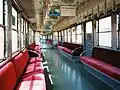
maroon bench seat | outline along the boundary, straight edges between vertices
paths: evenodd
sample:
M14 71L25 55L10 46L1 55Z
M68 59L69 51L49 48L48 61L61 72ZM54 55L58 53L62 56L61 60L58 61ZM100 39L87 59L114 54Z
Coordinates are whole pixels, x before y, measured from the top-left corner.
M9 62L4 65L4 66L0 68L0 90L46 90L45 78L43 72L43 66L41 61L43 60L40 57L30 58L29 54L28 56L28 51L29 50L25 49L24 50L14 57L13 58L12 60L8 61Z
M72 50L68 48L65 47L64 46L62 50L72 55Z
M61 46L57 46L58 49L62 50L71 55L75 56L79 56L80 54L80 52L81 54L83 50L83 46L78 44L69 43L67 42L63 42L63 45ZM75 49L77 50L74 50L77 52L73 53L74 48ZM79 48L77 49L75 48ZM80 47L81 47L81 48L80 49Z
M48 39L47 42L48 44L52 44L53 41L50 39Z
M64 47L62 46L57 46L57 48L63 50Z
M102 72L115 79L120 80L120 69L110 64L106 63L94 58L88 57L86 57L82 56L81 58L80 56L80 60L85 63L89 65Z
M92 57L82 56L80 58L81 61L86 64L96 69L109 76L119 81L120 81L120 66L119 68L120 64L120 60L119 62L120 56L120 52L118 51L111 50L107 49L99 48L95 48L93 49L93 53Z

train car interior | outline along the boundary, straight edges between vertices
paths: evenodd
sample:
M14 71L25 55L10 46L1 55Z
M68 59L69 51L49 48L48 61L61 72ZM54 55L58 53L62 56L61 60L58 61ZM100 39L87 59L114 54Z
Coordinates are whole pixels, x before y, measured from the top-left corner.
M120 90L120 0L0 0L0 54L0 90Z

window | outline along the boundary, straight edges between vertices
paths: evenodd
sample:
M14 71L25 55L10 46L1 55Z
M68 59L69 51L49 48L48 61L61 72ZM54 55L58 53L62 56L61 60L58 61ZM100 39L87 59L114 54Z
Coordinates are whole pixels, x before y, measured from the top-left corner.
M3 0L0 0L0 13L1 11L0 18L0 24L3 24Z
M17 31L13 30L12 31L12 52L15 52L17 49L17 43L18 45L17 36Z
M15 26L15 18L12 14L12 25Z
M48 34L48 39L52 39L52 34L50 34L49 36ZM56 33L57 33L57 32L56 31ZM54 36L54 38L55 38L55 37Z
M55 32L53 34L53 40L58 40L58 34L59 33Z
M29 44L33 42L33 31L31 27L29 29Z
M23 22L23 18L21 18L21 46L23 49L24 45L24 29L23 26L24 28L23 24L24 26ZM30 35L30 37L31 37L31 36Z
M7 0L3 0L5 5L4 7L5 7L5 26L7 30L7 26L8 26L8 5L7 5ZM8 57L8 54L7 53L8 53L8 36L7 36L7 32L5 32L6 35L5 35L5 43L6 43L6 47L4 47L5 48L4 53L5 53L5 57ZM1 1L1 0L0 0ZM1 3L0 3L1 4ZM0 6L1 6L1 5Z
M64 41L64 31L62 31L62 41Z
M12 6L12 27L13 29L17 29L17 12Z
M102 46L106 46L111 47L111 15L110 17L104 18L99 20L99 45Z
M68 34L67 37L68 35L68 42L71 42L71 29L69 29L67 30Z
M117 16L117 46L119 50L120 48L120 12Z
M17 12L12 6L12 52L13 52L17 51L18 43L18 38L17 33L18 35L17 24Z
M82 32L81 25L78 25L76 28L76 34L77 38L76 36L76 42L77 44L81 44L82 42Z
M65 42L69 41L68 40L67 34L67 30L64 31L65 35Z
M59 41L61 41L61 30L59 33Z
M39 42L39 38L40 40L39 33L40 32L36 32L35 35L35 40L38 44Z
M87 22L86 25L86 32L87 34L91 34L92 32L92 20L91 22Z
M76 43L76 31L74 26L72 29L72 43Z
M4 57L4 30L1 26L0 29L0 59Z
M0 59L4 58L4 28L0 26ZM0 0L0 13L1 11L0 18L0 24L3 25L3 0Z

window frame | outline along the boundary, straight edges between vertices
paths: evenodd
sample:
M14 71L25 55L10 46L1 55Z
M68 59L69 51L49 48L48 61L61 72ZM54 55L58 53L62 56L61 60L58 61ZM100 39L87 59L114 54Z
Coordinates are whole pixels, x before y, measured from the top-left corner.
M111 25L111 30L109 31L100 31L100 22L99 21L103 19L111 17L111 21L110 24L112 21L112 16L111 15L109 16L105 16L107 17L100 18L97 20L98 24L97 23L96 28L97 40L98 38L97 42L98 40L97 46L102 47L108 48L112 48L112 27ZM100 45L100 34L103 33L110 33L111 31L111 46L108 46ZM98 25L98 26L97 27L97 25Z

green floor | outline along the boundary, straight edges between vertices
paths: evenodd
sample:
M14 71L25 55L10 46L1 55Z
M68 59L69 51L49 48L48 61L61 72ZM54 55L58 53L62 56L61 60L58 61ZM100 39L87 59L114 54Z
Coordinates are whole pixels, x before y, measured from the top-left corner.
M81 63L73 63L73 62L69 60L70 59L66 57L55 48L51 48L51 46L46 44L43 44L42 42L42 47L44 48L43 51L46 61L46 63L48 66L50 71L49 72L52 78L53 83L52 88L53 86L53 90L114 90L108 86L94 76L89 73L85 70L84 71L83 64Z

